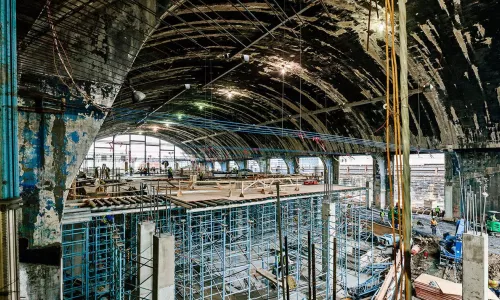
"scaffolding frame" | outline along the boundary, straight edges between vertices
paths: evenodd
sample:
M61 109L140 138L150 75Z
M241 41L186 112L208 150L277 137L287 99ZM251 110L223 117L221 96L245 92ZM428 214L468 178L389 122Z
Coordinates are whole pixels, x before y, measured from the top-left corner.
M63 225L63 299L96 299L103 296L114 299L147 299L151 297L139 298L136 292L140 285L137 281L139 255L137 249L138 223L145 221L154 221L157 233L173 234L175 238L175 298L184 300L223 299L236 296L251 299L280 299L282 292L277 286L281 274L277 259L279 249L276 198L270 197L258 201L234 205L189 209L174 207L168 201L153 203L149 210L123 211L113 216L97 216L85 221ZM346 190L333 191L327 201L322 193L281 197L282 236L287 237L288 247L289 274L295 281L296 287L290 290L290 299L298 300L308 297L309 281L307 272L309 267L307 237L310 232L315 247L315 260L311 267L316 271L316 298L331 299L335 284L340 286L346 293L354 293L360 289L366 290L367 281L358 280L353 289L347 283L350 276L359 277L368 271L374 284L379 282L372 279L376 268L359 265L350 265L347 261L347 248L358 250L349 254L361 258L362 232L370 231L373 214L367 213L365 207L366 188L354 188ZM332 268L327 266L333 265L333 245L322 236L324 226L333 226L338 240L337 255L337 278L333 280ZM338 217L333 225L322 217L322 206L325 201L335 203ZM269 278L261 275L262 270L275 277ZM323 253L329 254L323 259Z

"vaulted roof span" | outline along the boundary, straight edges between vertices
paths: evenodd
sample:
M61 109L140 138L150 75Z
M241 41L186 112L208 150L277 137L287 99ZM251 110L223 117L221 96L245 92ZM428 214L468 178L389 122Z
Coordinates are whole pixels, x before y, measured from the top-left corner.
M235 157L240 149L269 148L351 153L373 151L373 147L304 139L299 136L264 135L222 131L202 126L182 126L182 116L247 124L263 125L384 142L385 111L383 107L386 86L384 33L381 27L384 14L383 1L324 0L308 1L179 0L171 4L156 2L155 28L141 48L104 124L99 135L104 136L134 130L142 124L141 130L157 130L158 135L193 150L216 146ZM408 2L409 61L410 73L409 79L412 146L439 150L451 144L454 148L497 147L499 143L500 89L500 25L495 18L500 7L499 0L473 1L420 0ZM161 121L161 116L181 116L176 125L166 126ZM147 96L142 102L132 103L132 87ZM109 1L109 7L131 3L138 6L138 1ZM433 85L431 92L423 92L423 85ZM242 61L242 55L249 55L249 62ZM139 4L140 9L148 10L147 5ZM372 29L368 35L369 16ZM201 150L199 156L207 156Z

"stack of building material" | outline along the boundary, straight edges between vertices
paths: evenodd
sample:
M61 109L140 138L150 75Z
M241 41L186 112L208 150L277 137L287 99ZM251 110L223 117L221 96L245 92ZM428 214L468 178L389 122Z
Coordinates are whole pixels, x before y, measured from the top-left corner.
M435 300L439 299L450 300L462 300L462 284L456 283L437 277L426 274L421 274L414 282L414 287L416 292L416 296L420 299L425 300ZM491 290L488 299L493 299L498 300L498 299Z

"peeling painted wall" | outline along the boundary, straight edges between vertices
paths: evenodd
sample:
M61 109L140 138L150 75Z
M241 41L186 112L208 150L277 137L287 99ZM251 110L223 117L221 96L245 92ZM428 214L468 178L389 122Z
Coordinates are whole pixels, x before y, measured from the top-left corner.
M64 203L69 189L88 150L103 123L107 113L95 106L111 107L121 87L125 77L143 43L156 24L156 0L141 0L134 4L112 2L99 6L90 6L81 7L93 18L81 19L75 15L64 15L64 8L53 4L52 9L53 18L57 20L56 31L68 57L66 63L71 65L72 80L52 52L44 50L51 47L51 31L47 26L45 10L33 24L33 28L46 28L45 37L38 31L30 31L23 40L26 46L20 54L21 68L19 99L19 106L32 109L20 111L19 122L20 168L21 194L24 203L22 211L22 224L20 230L20 236L28 239L30 247L40 247L60 243ZM69 26L78 26L73 30L63 30ZM48 52L49 56L46 60L42 55ZM93 103L88 106L90 98Z
M21 235L27 238L32 246L44 246L59 242L61 231L60 222L63 215L64 201L68 195L68 190L78 171L79 167L104 120L105 114L93 107L86 109L82 99L73 97L67 88L54 79L49 84L43 85L50 90L43 91L59 99L66 99L66 108L64 114L53 114L33 112L21 112L19 116L19 127L21 194L24 202ZM101 105L111 106L120 86L96 84L90 84L91 93ZM35 100L26 97L20 99L20 106L33 107Z
M32 300L38 300L59 299L60 285L60 272L59 267L36 264L32 264L20 263L20 281L21 299Z

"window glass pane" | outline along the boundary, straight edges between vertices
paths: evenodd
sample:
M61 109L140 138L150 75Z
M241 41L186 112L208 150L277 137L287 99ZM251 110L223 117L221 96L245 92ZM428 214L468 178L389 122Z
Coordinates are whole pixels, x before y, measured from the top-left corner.
M168 161L170 167L175 168L174 157L177 164L178 168L191 169L191 155L186 154L180 147L174 147L172 143L153 137L135 134L130 136L131 140L131 145L129 145L129 135L119 135L115 136L115 144L112 143L113 138L109 137L97 141L91 146L83 163L82 162L81 170L91 175L93 174L94 159L94 147L96 152L95 161L95 166L102 167L103 163L112 170L114 162L115 173L125 174L125 162L129 162L129 168L132 168L135 174L141 168L145 168L148 161L150 164L150 172L152 167L157 174L161 168L164 172L164 167L160 162ZM114 148L114 161L113 160L113 146Z
M153 146L153 145L155 146L160 144L158 143L160 143L158 138L148 136L146 137L146 141L148 145L149 146Z
M279 158L273 158L275 159L270 159L270 169L271 173L283 174L287 174L287 168L286 164L283 159Z

